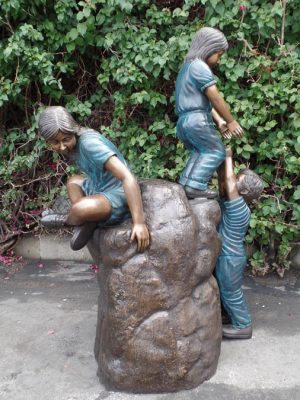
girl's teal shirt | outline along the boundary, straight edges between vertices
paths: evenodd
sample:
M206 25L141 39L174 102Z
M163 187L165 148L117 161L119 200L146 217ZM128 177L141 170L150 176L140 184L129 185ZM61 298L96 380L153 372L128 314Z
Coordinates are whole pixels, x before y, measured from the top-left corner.
M176 81L176 112L179 116L186 113L198 111L201 112L201 111L209 113L211 112L212 106L208 98L204 93L206 88L217 83L212 72L208 65L203 61L199 59L196 59L191 62L184 63L181 68Z
M92 194L110 191L122 187L122 182L115 177L108 171L104 167L105 164L111 156L117 156L120 161L127 166L127 164L123 156L114 144L98 132L87 128L87 130L83 131L78 138L78 140L75 157L75 161L82 172L88 177L89 187L88 194Z
M86 179L82 183L81 187L86 196L97 194L101 194L107 198L111 204L112 209L110 218L106 221L98 224L101 226L107 226L117 224L130 217L130 214L122 182L118 179L110 172L105 169L105 164L111 156L116 156L126 166L128 166L123 156L114 144L98 132L88 128L83 130L78 138L75 154L74 152L72 159L77 165L80 170L86 175Z

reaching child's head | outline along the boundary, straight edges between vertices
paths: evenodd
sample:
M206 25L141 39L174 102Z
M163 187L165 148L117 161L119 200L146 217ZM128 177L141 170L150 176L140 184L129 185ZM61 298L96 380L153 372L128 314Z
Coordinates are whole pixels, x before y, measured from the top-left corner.
M244 197L245 201L249 203L254 200L259 198L263 190L264 186L262 179L254 172L252 170L248 169L243 169L245 170L240 171L238 175L237 176L237 185L239 193Z
M187 62L191 61L197 58L207 62L210 57L215 54L219 53L219 56L228 49L228 43L226 38L222 32L214 28L204 27L197 31L193 39L189 50L185 60ZM211 66L215 65L218 61L218 58L215 63L210 63Z
M77 135L80 130L80 125L76 122L68 111L64 107L58 106L49 106L40 114L38 122L39 130L41 134L44 138L47 141L54 137L60 132L66 134L73 135Z

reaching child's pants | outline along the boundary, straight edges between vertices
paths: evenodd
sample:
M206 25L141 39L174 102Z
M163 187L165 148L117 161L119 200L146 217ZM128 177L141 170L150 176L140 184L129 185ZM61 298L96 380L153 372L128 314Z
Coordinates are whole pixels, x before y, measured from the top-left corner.
M224 146L217 132L214 127L211 114L203 111L196 111L192 112L186 113L179 117L177 124L177 137L185 144L186 148L192 152L191 156L188 161L186 166L182 173L179 181L183 186L187 185L195 189L206 190L208 182L221 163L225 160L225 151Z
M246 265L246 256L238 256L223 255L219 256L215 270L215 275L217 279L220 291L221 301L231 320L233 327L240 329L250 326L252 322L248 310L244 297L242 286L244 270Z

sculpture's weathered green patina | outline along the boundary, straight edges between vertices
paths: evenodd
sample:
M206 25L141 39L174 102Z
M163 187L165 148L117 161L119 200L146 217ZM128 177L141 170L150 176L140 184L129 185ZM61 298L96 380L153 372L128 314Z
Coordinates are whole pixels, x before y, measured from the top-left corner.
M219 286L222 304L229 316L231 324L223 326L223 336L227 338L246 339L252 337L252 325L251 318L244 297L242 286L243 275L246 264L246 254L244 248L244 237L248 228L250 217L250 210L246 202L253 200L259 197L263 189L263 183L259 176L252 171L247 169L242 171L236 176L233 169L232 152L230 148L226 148L226 159L219 169L219 188L221 200L221 222L218 230L222 240L221 252L217 262L215 272Z
M44 215L41 222L48 227L55 227L67 224L77 226L71 241L72 250L78 250L84 246L97 226L107 226L122 222L131 215L133 222L131 240L137 239L138 245L138 250L144 250L149 244L149 233L145 223L140 191L136 180L128 168L125 159L114 145L100 133L88 128L80 127L64 107L55 106L46 108L39 117L39 126L40 132L52 149L68 157L77 163L80 170L85 173L85 176L79 175L74 176L69 179L67 185L68 194L72 205L70 211L67 215L61 215L50 213Z
M225 158L224 146L214 127L213 118L224 137L242 136L243 131L239 124L235 121L217 88L215 79L210 68L218 64L220 58L227 49L228 44L224 34L216 29L205 27L198 31L192 41L190 49L176 81L176 111L179 117L177 124L177 134L179 138L192 153L190 158L180 178L180 182L184 187L188 198L201 197L214 198L217 194L207 188L208 181Z

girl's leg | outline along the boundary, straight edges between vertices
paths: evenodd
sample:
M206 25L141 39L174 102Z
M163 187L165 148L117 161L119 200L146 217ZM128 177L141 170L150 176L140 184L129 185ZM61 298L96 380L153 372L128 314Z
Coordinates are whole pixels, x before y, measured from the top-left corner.
M216 149L209 151L205 152L199 155L195 160L193 166L190 171L189 175L187 179L187 185L195 189L206 190L207 188L208 182L211 178L213 174L222 162L224 161L225 155L223 148L223 146L218 146L216 142Z
M105 221L110 217L112 209L110 201L104 196L99 194L88 196L81 197L77 201L73 203L69 214L66 222L70 225L81 225L87 222L94 222ZM78 194L76 191L72 194L74 197Z
M67 189L68 195L72 206L74 204L84 197L85 195L81 187L81 185L85 178L80 175L75 175L68 179L67 185ZM47 228L59 228L65 225L67 221L68 215L64 212L63 214L52 211L43 214L41 220L41 224Z
M74 175L68 179L67 186L67 188L68 196L72 205L79 201L82 197L86 196L85 195L81 187L82 184L85 178L81 175Z
M225 158L225 151L224 146L219 136L213 126L208 124L203 116L203 115L195 113L183 118L178 121L177 128L177 132L179 139L183 141L185 145L188 149L194 152L188 161L187 165L182 174L180 180L181 184L197 190L203 191L207 191L208 182L218 167Z
M107 220L111 216L112 207L110 201L104 196L99 194L86 196L82 188L82 184L85 178L79 175L75 175L68 180L67 187L68 194L72 205L66 220L67 224L76 226L70 243L72 250L78 250L85 246L92 235L99 222Z
M71 208L68 215L50 214L42 218L41 222L45 227L52 228L58 228L64 226L65 224L79 226L87 222L98 222L107 220L111 216L112 207L110 201L104 196L99 194L95 195L85 196L85 194L81 187L81 185L85 178L79 175L75 175L68 180L67 187L68 194L71 204ZM94 224L94 230L97 224ZM90 225L90 231L92 226Z
M112 211L112 207L110 201L104 196L99 194L81 197L79 200L72 205L70 212L67 218L66 223L70 225L75 225L74 232L70 243L72 250L79 250L85 246L91 237L99 222L108 220Z
M195 163L197 160L199 156L199 152L197 150L193 150L191 155L184 169L181 174L179 181L180 184L184 186L186 185L189 178L189 176L193 168Z
M197 150L199 155L196 159L189 173L187 185L197 189L206 189L208 182L221 163L225 160L225 151L224 146L220 138L214 128L207 126L198 132L193 129L190 133L190 139L191 143Z

